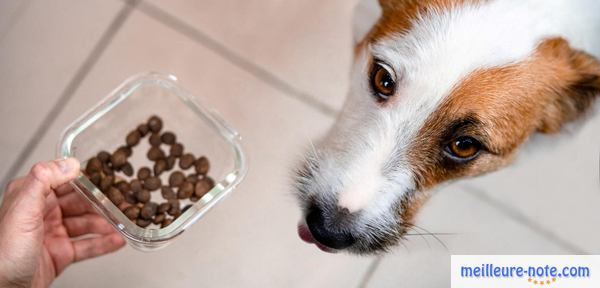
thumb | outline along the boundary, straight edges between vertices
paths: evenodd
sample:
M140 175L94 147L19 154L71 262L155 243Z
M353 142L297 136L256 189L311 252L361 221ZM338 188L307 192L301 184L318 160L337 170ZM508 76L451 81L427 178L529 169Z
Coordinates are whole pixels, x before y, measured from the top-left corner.
M47 162L40 162L34 165L24 180L22 191L23 195L28 195L35 196L35 194L42 194L45 199L52 191L52 190L68 182L79 175L80 165L77 159L73 158L66 158Z

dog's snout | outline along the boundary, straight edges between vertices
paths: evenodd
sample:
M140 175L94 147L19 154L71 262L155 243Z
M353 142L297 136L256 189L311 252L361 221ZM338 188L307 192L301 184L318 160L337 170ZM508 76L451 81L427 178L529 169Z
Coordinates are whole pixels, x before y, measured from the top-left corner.
M337 225L327 222L323 210L313 205L306 217L306 223L314 239L326 246L335 249L343 249L353 245L356 241L355 237L350 233Z

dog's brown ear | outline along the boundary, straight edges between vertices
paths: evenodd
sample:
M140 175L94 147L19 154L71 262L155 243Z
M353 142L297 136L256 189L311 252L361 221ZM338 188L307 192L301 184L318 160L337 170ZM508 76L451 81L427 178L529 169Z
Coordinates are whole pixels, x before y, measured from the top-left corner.
M582 51L571 48L567 41L561 38L555 38L544 41L540 46L539 50L551 64L551 68L556 75L557 86L552 88L551 95L544 111L538 130L543 133L553 133L558 132L565 123L578 119L586 113L592 106L594 102L600 95L600 62L594 57Z
M397 9L401 6L401 3L399 2L406 2L406 0L379 0L379 3L382 9L382 13L388 13Z

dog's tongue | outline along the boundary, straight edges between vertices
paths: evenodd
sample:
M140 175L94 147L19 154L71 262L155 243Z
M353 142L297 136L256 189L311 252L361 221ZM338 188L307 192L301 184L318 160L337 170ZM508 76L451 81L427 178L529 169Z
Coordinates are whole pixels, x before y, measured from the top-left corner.
M307 226L303 224L299 224L298 227L298 234L301 239L306 242L310 244L314 244L321 250L325 252L332 253L337 253L337 250L328 247L323 245L317 241L315 240Z

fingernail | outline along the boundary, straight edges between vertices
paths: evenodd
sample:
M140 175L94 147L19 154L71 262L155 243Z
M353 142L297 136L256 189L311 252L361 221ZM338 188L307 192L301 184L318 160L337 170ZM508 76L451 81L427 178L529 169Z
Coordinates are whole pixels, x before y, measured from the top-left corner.
M66 158L68 159L62 159L57 161L57 165L59 166L60 171L64 174L66 174L72 171L73 167L72 161L70 161L70 159Z

